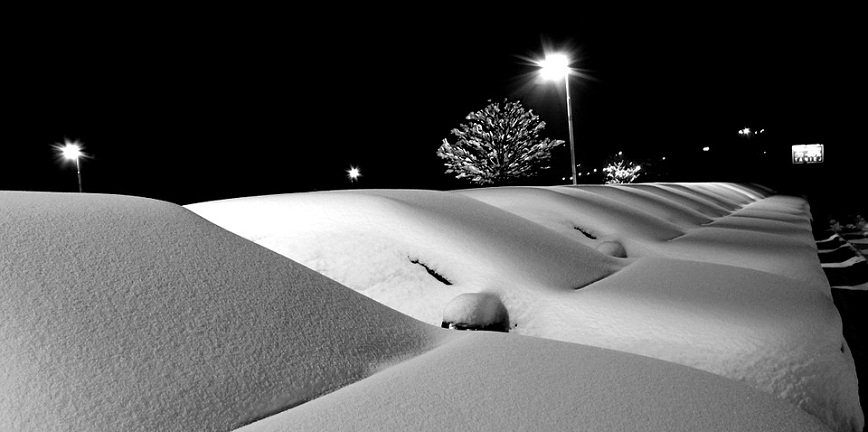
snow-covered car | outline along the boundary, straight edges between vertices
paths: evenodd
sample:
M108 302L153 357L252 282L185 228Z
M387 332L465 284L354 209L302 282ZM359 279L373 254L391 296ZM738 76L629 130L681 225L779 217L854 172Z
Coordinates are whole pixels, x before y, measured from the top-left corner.
M820 419L834 430L862 430L863 419L853 358L842 334L842 320L831 298L830 287L817 258L808 203L801 198L776 194L761 186L724 183L657 183L651 184L532 187L501 187L448 191L414 190L357 190L259 196L193 204L186 207L225 228L311 268L387 306L432 325L442 324L444 308L458 296L477 292L495 296L504 304L510 319L510 333L576 343L645 356L695 368L737 381L792 403Z
M665 240L615 238L591 222L581 225L594 239L573 228L563 231L477 199L468 191L357 191L260 197L184 207L150 199L112 195L0 191L0 430L28 431L353 430L711 430L816 431L861 429L852 360L840 333L840 320L825 287L804 278L774 274L775 262L755 264L765 270L717 263L700 249L704 236L693 242L701 261L663 256ZM509 314L510 332L458 331L439 328L448 302L469 292L495 296ZM751 214L763 231L798 232L804 208L797 200L757 197L729 213ZM616 241L624 245L627 258L609 257L592 246L597 242ZM255 243L306 252L301 263ZM248 228L226 230L195 213L229 227L220 214ZM723 226L753 226L717 216ZM678 239L707 228L700 224Z

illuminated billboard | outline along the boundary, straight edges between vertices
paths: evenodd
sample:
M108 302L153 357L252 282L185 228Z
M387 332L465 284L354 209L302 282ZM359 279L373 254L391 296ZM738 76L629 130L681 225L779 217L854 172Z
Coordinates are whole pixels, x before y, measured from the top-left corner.
M803 144L801 145L792 145L792 164L803 164L824 163L824 144Z

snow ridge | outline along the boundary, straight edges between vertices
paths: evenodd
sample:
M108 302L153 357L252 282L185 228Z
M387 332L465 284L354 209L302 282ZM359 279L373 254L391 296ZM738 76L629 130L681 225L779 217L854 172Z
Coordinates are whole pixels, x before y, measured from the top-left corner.
M439 344L443 332L382 306L308 269L211 224L180 206L141 198L86 194L0 192L0 371L0 431L162 431L229 430L312 399L367 376L386 362L419 354Z
M182 206L141 198L111 195L17 192L0 193L0 430L31 431L346 430L435 430L485 425L524 430L680 430L859 431L864 426L852 356L842 336L841 321L821 272L816 246L805 239L811 211L802 199L777 195L759 186L719 183L604 186L492 188L456 191L362 190L262 196ZM508 329L510 334L440 329L446 317L458 327Z
M841 319L831 299L830 288L820 267L810 230L810 209L803 199L778 195L760 186L725 183L648 183L644 184L482 188L445 192L410 190L364 190L264 196L194 204L186 207L223 227L308 266L392 308L433 325L441 324L444 307L458 295L483 292L497 295L508 311L513 333L601 347L666 360L739 381L783 399L820 418L835 431L861 430L864 420L859 404L854 363L842 335ZM453 283L446 287L417 266L407 262L407 255L425 263Z

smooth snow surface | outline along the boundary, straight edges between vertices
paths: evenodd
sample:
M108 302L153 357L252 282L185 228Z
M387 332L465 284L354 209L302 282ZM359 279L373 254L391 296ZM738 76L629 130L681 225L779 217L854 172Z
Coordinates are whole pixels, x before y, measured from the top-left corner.
M316 270L393 308L432 324L440 325L444 305L460 293L486 291L497 293L508 308L525 309L512 303L527 301L539 292L571 292L614 273L626 263L598 252L589 247L520 217L460 194L431 191L369 190L294 194L247 198L192 205L187 207L219 225ZM429 274L428 268L452 284L447 285Z
M626 353L542 339L485 332L457 332L436 328L394 311L296 263L218 227L177 205L146 199L112 195L0 192L0 430L21 432L90 431L365 430L654 430L658 431L705 430L827 431L819 420L781 400L737 382L680 365Z
M387 308L308 269L211 224L179 206L147 199L104 195L0 192L0 391L0 431L184 431L229 430L312 399L367 376L387 364L427 351L443 338L444 332Z
M696 368L743 383L792 403L839 431L861 430L865 421L859 405L854 361L842 336L841 319L831 299L830 288L819 263L810 230L810 209L803 199L776 195L761 187L721 183L687 183L604 186L506 187L443 192L408 190L365 190L272 195L194 204L186 207L220 226L282 254L388 306L430 324L440 325L445 304L460 294L486 292L499 296L508 311L513 333L577 343L646 356ZM627 258L612 257L612 244L620 244Z
M580 345L487 332L474 332L464 338L400 364L321 398L240 429L239 432L340 431L653 431L667 432L760 431L766 432L829 431L819 420L777 398L712 374L649 358Z

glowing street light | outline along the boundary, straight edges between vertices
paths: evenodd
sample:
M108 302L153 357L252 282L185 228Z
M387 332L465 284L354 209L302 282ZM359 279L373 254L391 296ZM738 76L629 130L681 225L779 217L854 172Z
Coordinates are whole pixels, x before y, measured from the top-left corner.
M544 79L557 81L563 78L565 85L570 147L572 178L572 184L576 186L577 180L574 137L570 92L569 88L570 62L569 57L564 54L558 53L547 54L544 60L536 62L540 69L540 74Z
M82 184L80 168L80 158L85 157L85 155L82 151L82 147L78 141L69 142L68 140L65 140L63 145L55 145L55 147L61 154L64 159L69 160L74 160L76 165L76 169L78 181L79 192L82 192Z
M753 135L759 135L764 133L766 129L762 128L758 130L753 130L747 127L744 128L739 130L738 134L746 137L749 138Z
M356 182L359 176L360 177L361 176L360 171L358 167L352 167L352 166L346 171L348 177L351 182Z

